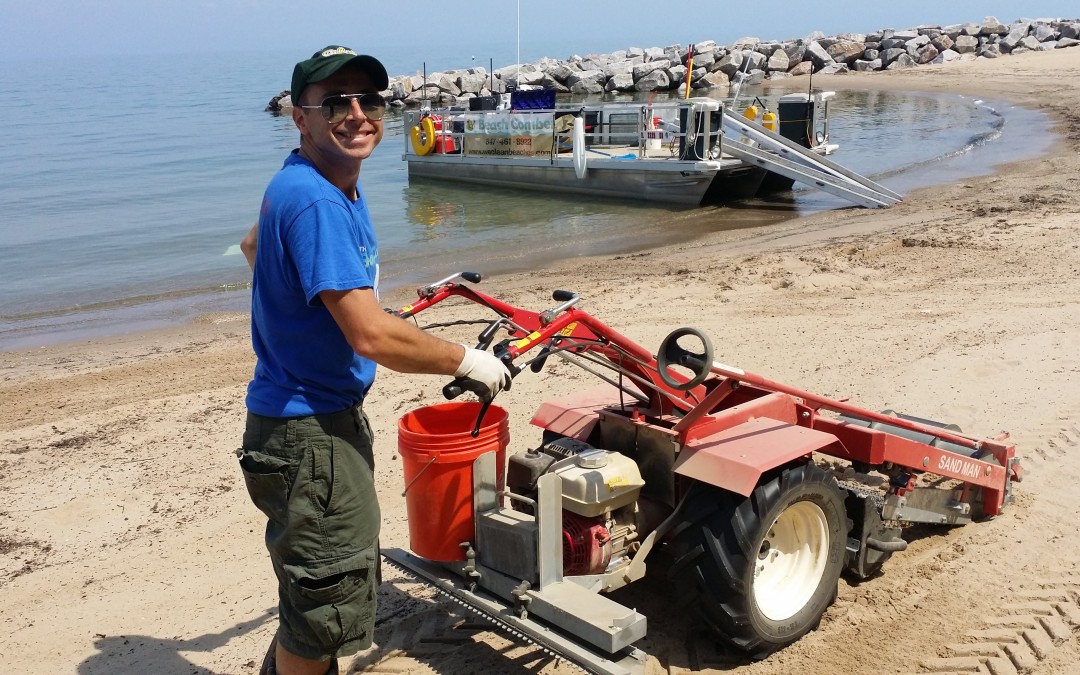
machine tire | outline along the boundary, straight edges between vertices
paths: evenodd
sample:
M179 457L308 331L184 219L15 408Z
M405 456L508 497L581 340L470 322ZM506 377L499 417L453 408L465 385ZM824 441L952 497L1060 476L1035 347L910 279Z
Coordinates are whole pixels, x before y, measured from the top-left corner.
M678 604L691 608L722 641L755 658L763 658L816 628L824 612L836 598L839 577L845 560L846 535L850 527L845 508L844 495L833 476L810 462L790 467L762 481L748 498L704 483L695 483L680 508L684 520L673 529L669 541L673 561L668 573ZM804 541L815 542L810 547L799 544ZM793 552L782 556L784 548Z

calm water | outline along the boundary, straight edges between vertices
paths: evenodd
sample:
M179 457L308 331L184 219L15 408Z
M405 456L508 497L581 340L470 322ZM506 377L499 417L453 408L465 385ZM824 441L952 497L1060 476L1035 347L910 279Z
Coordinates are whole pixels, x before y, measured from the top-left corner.
M0 71L0 119L6 132L7 158L0 171L0 351L172 324L206 311L247 309L249 272L235 245L255 220L265 184L298 139L291 120L262 112L270 97L285 87L295 55L267 55L242 59L205 56L88 59L73 64L27 63ZM405 145L400 118L389 118L384 142L360 174L379 232L385 287L411 285L469 268L489 272L537 268L554 259L639 248L725 229L764 226L803 212L846 205L822 193L797 191L789 209L677 208L544 196L523 192L409 182L401 155ZM833 159L900 192L984 173L991 164L1044 153L1053 141L1044 116L1013 106L961 97L842 91L832 103L831 139L842 147ZM386 61L391 72L407 72L420 66ZM743 90L744 103L761 92Z

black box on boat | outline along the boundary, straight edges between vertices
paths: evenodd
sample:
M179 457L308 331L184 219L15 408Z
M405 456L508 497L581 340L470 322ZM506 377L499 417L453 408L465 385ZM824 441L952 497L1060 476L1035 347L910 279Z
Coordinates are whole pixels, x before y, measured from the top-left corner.
M814 125L814 111L815 103L806 94L801 95L785 95L778 101L779 132L781 136L804 147L809 148L813 147Z
M493 111L497 109L498 101L498 96L494 95L487 96L477 96L469 99L469 111Z

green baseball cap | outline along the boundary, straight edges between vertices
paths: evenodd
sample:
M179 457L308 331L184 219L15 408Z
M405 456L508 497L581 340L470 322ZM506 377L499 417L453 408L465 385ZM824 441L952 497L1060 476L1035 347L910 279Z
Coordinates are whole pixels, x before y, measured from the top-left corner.
M349 66L362 70L370 77L373 85L379 92L388 89L388 75L383 65L374 57L367 55L359 55L353 50L342 46L332 45L314 53L311 58L296 64L293 72L290 92L294 105L297 105L304 89L308 84L325 80L344 67Z

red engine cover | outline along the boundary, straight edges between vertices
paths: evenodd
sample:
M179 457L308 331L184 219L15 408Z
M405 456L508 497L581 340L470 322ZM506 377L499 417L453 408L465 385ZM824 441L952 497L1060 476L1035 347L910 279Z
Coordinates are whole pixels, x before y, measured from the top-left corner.
M604 526L602 517L588 518L564 511L563 518L563 574L568 576L600 573L606 569L611 557L611 536Z

